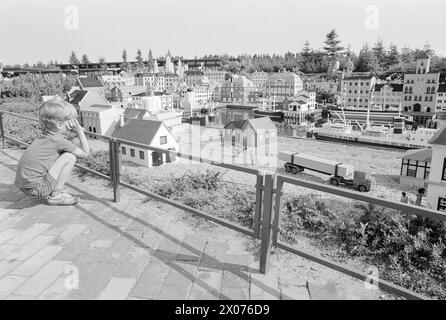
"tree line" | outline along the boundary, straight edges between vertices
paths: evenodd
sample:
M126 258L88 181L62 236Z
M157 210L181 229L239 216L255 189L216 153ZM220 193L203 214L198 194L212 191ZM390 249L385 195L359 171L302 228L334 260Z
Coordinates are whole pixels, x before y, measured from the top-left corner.
M355 72L368 72L377 75L388 72L415 72L415 56L421 51L429 51L432 56L431 70L446 74L446 58L438 56L427 43L422 49L412 49L406 46L400 49L392 42L386 47L380 38L372 45L365 43L358 53L354 52L349 45L344 46L334 28L325 35L324 47L315 50L307 40L303 45L302 49L297 52L287 52L283 54L244 54L236 56L231 56L227 54L212 54L203 56L202 58L220 58L222 62L222 69L232 73L250 73L255 71L276 72L284 70L307 73L325 73L329 76L334 75L334 71L346 69L348 64L352 65ZM153 71L153 65L154 57L151 49L145 56L139 47L133 60L137 64L130 64L127 50L123 49L121 55L122 62L121 66L124 70L132 72L145 71ZM80 61L73 50L67 61L72 64L83 63L90 63L91 61L86 54L82 54ZM51 62L46 65L40 62L34 67L54 67L57 62ZM106 63L106 58L101 55L96 61L100 64ZM179 58L183 60L183 56L173 56L170 51L166 53L174 59ZM232 61L231 58L238 58L238 61ZM23 67L30 67L26 63Z

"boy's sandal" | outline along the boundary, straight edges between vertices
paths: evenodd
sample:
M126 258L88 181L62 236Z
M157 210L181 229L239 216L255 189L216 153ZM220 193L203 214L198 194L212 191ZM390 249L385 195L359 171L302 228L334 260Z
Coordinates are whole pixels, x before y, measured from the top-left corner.
M56 194L48 196L47 201L48 204L50 205L63 206L67 206L76 204L79 202L79 198L64 192L60 192Z

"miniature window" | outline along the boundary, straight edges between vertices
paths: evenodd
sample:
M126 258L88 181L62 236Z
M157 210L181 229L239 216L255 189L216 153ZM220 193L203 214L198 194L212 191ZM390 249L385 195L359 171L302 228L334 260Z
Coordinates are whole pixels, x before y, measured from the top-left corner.
M438 205L437 210L442 211L446 211L446 198L439 197Z
M125 155L126 155L126 147L122 147L122 154Z
M134 149L130 149L130 153L131 157L135 157L135 150Z
M446 158L444 158L442 173L441 179L442 181L446 181Z
M140 159L144 160L144 152L143 151L139 151L139 153Z
M161 136L160 139L160 144L162 145L163 144L167 144L167 136Z

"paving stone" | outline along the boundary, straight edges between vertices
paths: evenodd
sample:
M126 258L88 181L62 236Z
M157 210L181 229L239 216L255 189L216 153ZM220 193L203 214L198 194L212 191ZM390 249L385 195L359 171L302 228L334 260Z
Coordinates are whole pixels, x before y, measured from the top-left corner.
M336 286L334 282L328 282L324 284L317 283L313 281L308 281L308 289L310 296L311 300L340 300L340 297L336 288Z
M195 280L192 287L191 292L189 299L194 300L201 300L218 299L220 298L220 294L222 282L222 271L217 270L213 271L209 270L198 270Z
M221 296L226 298L230 300L249 300L249 289L243 288L235 288L223 287L221 292Z
M81 235L77 237L67 245L63 247L62 251L57 254L59 255L56 255L55 259L62 260L72 261L77 259L81 254L89 248L89 244L94 240L94 237L90 235Z
M45 236L41 235L34 238L34 239L30 241L26 244L12 252L4 259L9 260L16 260L23 261L31 257L32 256L42 248L49 244L54 238L54 236Z
M60 233L54 240L54 244L63 246L71 242L72 241L84 231L88 226L84 224L72 224L68 226L62 231Z
M22 245L30 241L39 235L45 230L49 228L51 226L50 224L40 223L36 223L31 227L24 232L21 233L7 242L9 244Z
M16 245L2 245L0 248L0 260L2 260L13 252L17 247Z
M174 260L180 248L180 244L175 241L168 238L163 238L156 249L155 253L154 251L154 256L165 262L170 262ZM181 243L181 240L177 241Z
M169 285L164 285L161 289L161 290L158 297L157 296L157 300L186 300L189 294L190 290L190 286L186 287L180 287Z
M150 257L148 250L143 248L137 247L133 247L129 252L125 259L119 267L117 272L115 275L116 277L127 278L132 278L136 279L140 277L146 266L149 263Z
M209 241L206 245L203 253L200 260L200 269L210 268L211 269L223 269L224 265L225 257L228 247L226 243L219 242L213 241Z
M279 276L279 280L280 286L302 286L307 287L307 280L301 276L300 275L292 274L293 275Z
M41 249L30 258L24 262L10 273L12 275L27 277L31 276L35 273L41 268L53 259L56 254L62 250L62 247L58 246L46 246Z
M222 287L237 288L244 288L249 289L250 281L250 279L249 274L247 274L241 271L232 269L233 270L224 270L223 272Z
M29 296L20 295L16 295L12 294L14 295L10 295L5 299L8 300L35 300L35 297Z
M53 260L46 265L41 269L14 292L15 294L22 295L34 296L36 297L42 293L45 289L63 273L65 269L70 263L69 261L57 261Z
M37 299L40 300L62 300L67 298L72 290L76 290L75 289L70 287L75 284L68 279L67 280L67 276L64 272L64 274L58 278L47 288L39 295ZM69 285L67 287L66 282L67 281Z
M105 248L110 248L115 240L116 239L99 239L92 241L89 246L91 248L102 248L107 249Z
M279 288L278 276L270 275L257 274L251 273L250 294L250 300L276 300L280 299L281 295Z
M171 264L171 268L165 280L164 284L179 287L188 287L192 286L195 276L197 270L197 266L191 265L184 263L175 263L177 262Z
M112 264L98 263L93 266L87 270L85 269L80 269L79 276L79 289L71 291L67 299L82 300L89 300L96 299L106 287L116 270L117 265Z
M0 300L4 299L9 295L17 288L25 282L28 278L24 277L20 277L8 275L5 276L1 278L0 279Z
M4 261L0 261L0 278L7 274L18 266L23 262L15 260L13 261L6 260Z
M128 296L130 291L136 282L136 279L126 278L112 278L107 286L104 290L100 295L98 300L125 300Z
M130 294L131 297L135 297L147 299L157 299L160 292L163 284L166 277L169 272L170 267L168 265L160 263L149 263L142 274L136 285L133 289Z
M53 223L52 223L51 227L41 233L44 235L50 235L57 236L66 229L70 227L71 224L75 223L76 219L77 218L71 217L61 217L58 219Z
M281 296L282 300L310 300L310 296L307 287L299 286L282 286L281 289Z
M224 258L225 263L224 264L224 269L227 270L245 271L245 272L249 270L249 256L246 254L226 254Z
M108 263L121 264L129 253L133 246L134 242L125 237L121 236L113 242L113 244L109 247L105 253L99 261L104 263Z
M6 242L15 237L22 232L22 230L16 229L6 229L0 233L0 245L1 245Z
M17 188L15 187L10 188L12 189L3 190L1 194L0 192L0 201L17 202L22 199L26 197L26 195Z

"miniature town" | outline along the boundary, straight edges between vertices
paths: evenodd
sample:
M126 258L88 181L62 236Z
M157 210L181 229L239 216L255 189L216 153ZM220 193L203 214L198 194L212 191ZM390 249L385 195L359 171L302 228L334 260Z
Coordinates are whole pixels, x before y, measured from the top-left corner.
M19 65L0 63L0 176L4 177L0 184L0 299L176 299L180 300L229 299L235 300L292 299L444 299L446 295L445 275L446 149L446 58L428 45L417 49L385 47L380 38L371 49L366 42L357 55L349 46L341 47L335 28L325 35L324 48L311 48L308 40L298 53L182 56L154 46L154 51L138 48L135 57L125 49L119 52L121 59L90 61L85 53L80 60L73 50L66 61ZM65 208L51 207L27 196L14 183L15 171L25 149L41 134L39 108L50 100L73 106L70 121L79 121L77 137L66 136L78 146L84 133L89 146L88 155L73 162L72 181L65 187L79 197L80 203ZM66 266L80 269L80 288L67 288Z
M361 191L371 191L375 182L368 171L354 171L355 162L347 164L300 152L298 145L316 139L335 146L341 143L386 150L408 150L400 155L399 184L404 187L399 195L408 193L404 186L412 187L418 204L442 211L446 210L446 192L441 182L445 175L443 163L444 128L446 105L446 84L438 72L430 72L431 54L427 49L415 55L416 69L414 73L404 73L398 77L388 76L384 79L365 73L355 73L353 63L349 60L344 70L339 70L339 61L333 65L334 83L312 80L301 73L286 71L271 73L261 71L248 74L235 74L222 70L218 59L187 60L173 59L168 53L162 61L152 59L143 64L142 71L131 73L124 71L120 63L107 63L105 69L94 63L63 64L59 66L62 73L75 74L77 83L66 94L65 99L77 108L80 122L86 131L183 153L202 153L203 140L197 150L192 147L191 132L199 130L207 134L206 147L213 145L212 151L200 156L208 159L234 162L236 158L244 160L243 164L256 167L264 166L294 174L305 170L330 176L327 181L333 185L343 184ZM124 145L121 150L123 160L148 168L181 160L177 157L169 158L162 154ZM331 103L316 103L316 88L330 85L336 100ZM289 150L281 145L296 145L296 150ZM14 70L3 70L6 76L14 75ZM41 96L43 102L54 96ZM277 143L283 138L287 143Z

